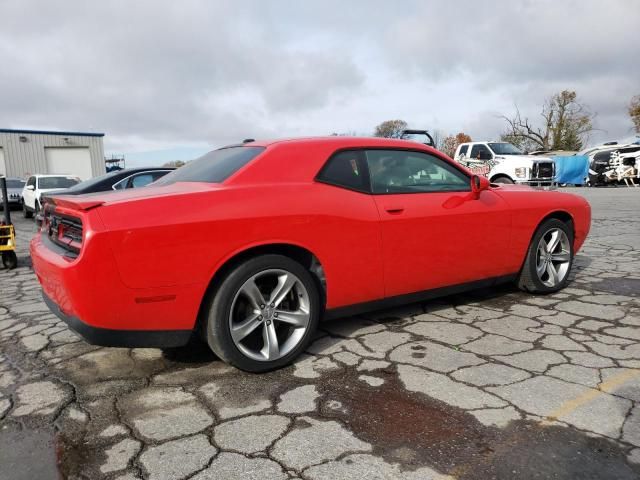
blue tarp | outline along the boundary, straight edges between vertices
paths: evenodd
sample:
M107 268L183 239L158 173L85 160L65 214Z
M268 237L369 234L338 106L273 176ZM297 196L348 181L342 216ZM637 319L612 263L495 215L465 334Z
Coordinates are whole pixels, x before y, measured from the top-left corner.
M556 171L555 182L559 184L570 184L583 185L588 175L589 165L589 158L585 155L575 155L573 156L556 156L550 157L556 162Z

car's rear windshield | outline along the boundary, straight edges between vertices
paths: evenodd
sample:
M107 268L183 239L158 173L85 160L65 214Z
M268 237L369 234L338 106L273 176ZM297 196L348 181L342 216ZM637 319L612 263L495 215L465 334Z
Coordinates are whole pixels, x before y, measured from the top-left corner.
M75 191L82 190L87 188L92 187L104 181L109 178L114 177L121 174L121 170L117 170L93 178L88 180L83 181L73 186L68 190Z
M68 188L79 183L79 180L71 177L41 177L38 182L40 189L47 189Z
M167 185L179 182L198 182L221 183L262 152L266 148L262 147L256 147L241 146L237 147L228 147L212 151L197 159L190 161L183 166L159 179L152 185Z
M7 178L6 183L7 188L12 188L16 189L19 188L23 188L25 184L25 182L21 180L12 179L8 179Z

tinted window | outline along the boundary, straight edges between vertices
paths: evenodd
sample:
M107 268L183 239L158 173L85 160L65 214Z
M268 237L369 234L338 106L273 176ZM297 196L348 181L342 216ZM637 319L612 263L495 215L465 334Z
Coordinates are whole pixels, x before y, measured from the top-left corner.
M476 158L484 159L488 159L494 157L485 145L478 144L473 146L471 150L470 157L471 158L478 159Z
M467 155L466 154L468 150L468 145L464 145L462 146L461 147L459 153L460 157L461 156Z
M470 191L469 179L465 174L446 162L432 155L419 152L387 150L367 150L366 155L367 163L370 174L373 193L410 193L448 191Z
M366 187L365 179L362 167L362 156L361 152L355 151L344 151L338 153L331 157L318 176L318 180L327 183L355 190L364 191Z
M27 182L28 187L29 186L34 186L35 188L35 177L30 177Z
M232 147L224 148L210 152L199 158L189 162L183 166L166 175L157 181L155 185L166 185L178 182L202 182L219 183L225 180L261 153L266 148L262 147L243 147Z
M120 171L116 171L98 176L88 180L83 181L70 188L69 190L74 191L82 190L86 189L91 188L112 177L115 177L121 173Z
M79 183L79 180L71 177L40 177L39 180L39 189L47 189L68 188Z

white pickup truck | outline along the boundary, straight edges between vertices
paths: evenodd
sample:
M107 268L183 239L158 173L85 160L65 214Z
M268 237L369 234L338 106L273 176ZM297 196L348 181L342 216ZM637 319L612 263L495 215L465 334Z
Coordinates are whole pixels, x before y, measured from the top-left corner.
M459 144L454 155L454 159L479 174L484 175L493 183L520 184L534 184L538 185L551 184L555 175L555 162L550 158L527 155L511 144L506 142L471 142Z

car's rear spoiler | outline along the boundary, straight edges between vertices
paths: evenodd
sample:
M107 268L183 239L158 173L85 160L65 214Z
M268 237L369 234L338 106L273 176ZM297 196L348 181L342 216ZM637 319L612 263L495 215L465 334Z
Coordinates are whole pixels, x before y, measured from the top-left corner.
M54 196L46 198L48 201L53 203L54 205L75 210L87 211L94 208L99 206L105 203L104 200L95 199L87 198L88 199L71 196Z

